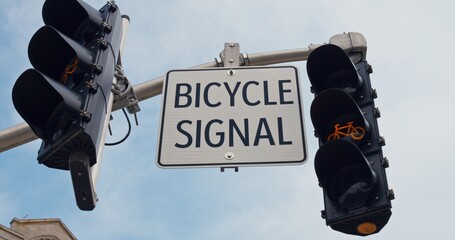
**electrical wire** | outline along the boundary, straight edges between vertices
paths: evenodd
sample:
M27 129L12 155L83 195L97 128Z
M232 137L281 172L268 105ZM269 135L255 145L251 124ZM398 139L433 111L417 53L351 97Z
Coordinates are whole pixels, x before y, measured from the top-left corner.
M123 143L129 136L131 132L131 123L129 118L124 108L122 108L123 113L126 118L128 125L128 131L126 135L120 140L116 142L112 143L105 143L105 146L113 146Z
M105 143L105 146L114 146L123 143L129 136L131 132L131 123L129 118L124 108L122 108L122 110L127 121L128 125L128 130L125 136L120 140L116 142L110 143ZM117 64L117 57L114 51L113 47L110 42L107 42L108 45L114 58L114 63ZM107 105L106 97L104 94L104 92L102 88L102 93ZM113 4L116 1L112 1ZM101 87L99 84L98 85ZM105 107L107 108L107 106ZM107 113L107 109L106 110Z
M108 105L106 96L104 92L104 90L100 84L98 83L95 84L101 89L101 92L105 102L105 111L106 115L108 111L107 109L107 105Z
M120 140L116 142L112 143L105 143L105 146L114 146L123 143L129 136L131 132L131 123L129 118L124 108L122 108L122 110L127 121L128 125L128 131L126 135ZM96 83L97 85L101 90L101 92L105 101L105 109L107 115L107 100L102 87L100 84Z

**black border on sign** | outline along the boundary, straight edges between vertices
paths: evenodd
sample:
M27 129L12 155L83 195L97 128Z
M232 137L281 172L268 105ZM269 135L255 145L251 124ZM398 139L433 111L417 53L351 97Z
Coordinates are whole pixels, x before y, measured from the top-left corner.
M161 106L160 125L159 133L158 146L156 154L156 164L161 168L194 168L199 167L203 168L207 167L223 167L258 166L266 166L293 165L304 164L307 159L307 147L303 114L302 101L301 97L300 80L299 75L297 67L293 66L268 66L266 67L246 67L224 68L211 68L185 69L171 70L167 72L163 84L165 86L163 89L163 97ZM165 114L165 109L167 93L168 84L167 83L169 76L170 72L178 72L201 71L213 71L230 70L228 69L237 70L260 69L268 69L271 68L293 68L295 73L297 89L298 89L297 94L299 109L300 121L303 147L302 150L305 158L292 161L259 162L225 163L216 163L184 164L163 164L161 161L161 153Z

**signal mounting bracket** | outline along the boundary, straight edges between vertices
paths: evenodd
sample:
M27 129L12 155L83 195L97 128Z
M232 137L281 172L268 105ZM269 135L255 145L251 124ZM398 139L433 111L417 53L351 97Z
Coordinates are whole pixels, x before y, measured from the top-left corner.
M224 50L219 54L220 58L216 58L217 63L218 67L233 68L237 68L240 66L241 62L245 62L241 60L240 48L239 43L225 43L224 48ZM238 172L238 166L234 166L232 167L221 167L219 171L223 172L228 168L232 168L236 172ZM235 70L234 72L231 68L228 72L228 75L231 76L235 75Z
M139 101L132 87L131 83L125 75L121 65L117 65L115 72L115 78L117 79L117 83L113 84L112 89L113 94L114 92L114 102L125 102L127 106L127 110L130 114L134 114L135 118L136 125L138 125L138 122L136 113L140 111L140 108L138 104Z

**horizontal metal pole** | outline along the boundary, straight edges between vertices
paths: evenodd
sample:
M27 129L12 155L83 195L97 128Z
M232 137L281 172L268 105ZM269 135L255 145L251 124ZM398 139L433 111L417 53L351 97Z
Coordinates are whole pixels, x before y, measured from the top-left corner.
M248 62L250 66L260 66L290 62L307 60L310 53L322 44L310 45L306 48L266 52L261 53L247 54ZM354 63L366 59L366 41L362 33L350 32L348 33L338 34L331 37L329 43L340 46L345 52L349 54ZM2 152L32 141L38 139L26 123L23 123L0 131L0 152ZM136 85L132 88L139 102L158 95L162 93L162 88L165 75ZM217 67L217 62L214 61L191 67L192 68L208 68ZM114 102L112 110L115 111L129 106L123 102Z
M133 86L133 90L136 95L138 99L138 101L142 101L147 99L158 95L162 93L162 89L163 83L165 77L164 75L159 77L137 85ZM216 67L217 65L215 61L207 63L191 67L192 68L205 68ZM121 103L117 102L118 103L114 103L113 110L113 111L129 106L127 105L121 105Z
M308 48L296 49L279 51L267 52L262 53L248 54L249 64L251 66L261 66L288 62L299 61L303 61L307 59L310 52L311 47ZM134 86L133 89L139 101L142 101L147 99L158 95L162 93L162 89L163 83L165 76L161 76L159 77ZM216 61L206 63L194 66L189 68L212 68L217 67ZM121 102L117 102L119 103L114 103L113 111L129 106Z
M3 130L0 133L0 152L2 152L21 145L32 141L37 139L37 137L33 132L27 123L23 123L16 125Z

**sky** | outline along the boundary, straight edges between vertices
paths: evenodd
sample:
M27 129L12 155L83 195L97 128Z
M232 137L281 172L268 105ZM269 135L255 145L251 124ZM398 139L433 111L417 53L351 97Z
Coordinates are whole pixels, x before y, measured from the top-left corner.
M212 61L223 49L226 42L239 42L241 52L253 53L300 48L327 42L331 36L345 32L361 32L368 43L367 59L375 70L370 79L379 96L375 101L383 116L378 119L380 133L387 141L382 153L391 161L387 173L388 183L395 193L391 219L380 233L365 238L370 239L454 239L453 224L454 176L453 139L455 116L452 105L455 86L452 75L455 51L454 1L394 0L373 1L347 0L341 1L317 0L237 0L225 1L179 0L159 1L117 0L120 11L131 18L122 61L125 73L135 85L158 77L173 69L180 69ZM323 207L322 190L318 185L314 167L314 156L318 147L309 115L312 96L304 62L287 63L300 71L302 101L304 110L308 160L301 166L241 167L238 172L228 170L222 173L219 168L163 169L156 167L155 159L161 100L159 96L140 102L139 126L133 126L130 137L121 145L105 148L96 189L100 201L92 212L80 211L76 205L69 172L47 168L36 161L40 140L0 153L0 224L8 226L12 218L60 218L78 239L262 239L307 239L320 240L361 238L333 231L319 215ZM14 1L0 0L0 116L0 131L23 121L12 105L11 90L18 76L31 66L27 54L28 42L37 29L44 25L41 15L42 1L18 0ZM115 142L126 134L126 121L120 112L114 112L113 133L106 141ZM106 3L101 0L86 0L89 4L98 9Z

